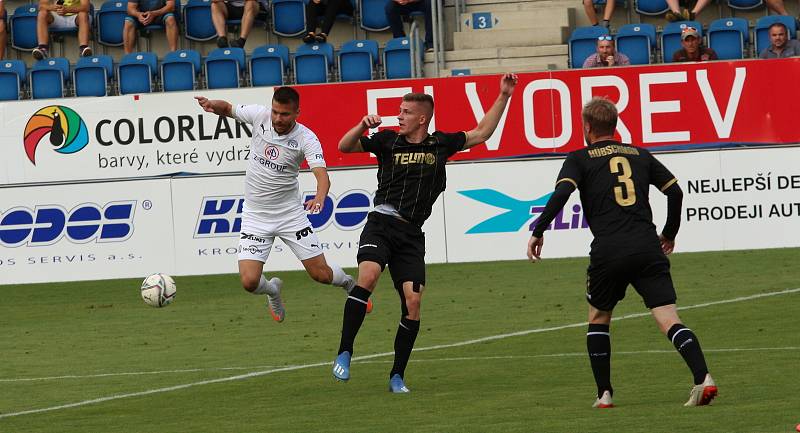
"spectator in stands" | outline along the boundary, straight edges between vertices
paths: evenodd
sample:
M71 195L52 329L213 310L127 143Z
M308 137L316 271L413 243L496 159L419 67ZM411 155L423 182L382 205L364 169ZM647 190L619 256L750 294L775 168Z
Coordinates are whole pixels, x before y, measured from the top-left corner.
M701 12L712 0L666 0L669 10L665 15L665 18L670 22L691 20L695 20L695 16ZM690 7L694 2L694 6L690 10L686 7ZM684 8L679 7L683 4Z
M353 9L349 0L309 0L306 6L307 35L303 37L303 41L307 43L312 43L317 42L322 43L327 41L327 37L335 21L337 14L347 14L352 15ZM323 16L322 25L320 26L321 32L315 33L318 27L318 20L319 16Z
M401 18L402 15L408 15L414 12L423 12L425 21L425 39L424 46L426 51L431 51L433 47L433 37L431 7L431 0L391 0L386 3L385 12L394 38L406 36Z
M7 42L7 38L6 21L7 17L5 9L5 5L3 0L0 0L0 59L5 59L5 50Z
M259 10L259 2L256 0L212 0L212 21L218 36L217 41L217 46L221 48L230 46L244 48L248 36ZM227 36L226 22L228 19L235 20L241 20L241 25L240 36L236 41L229 42Z
M796 56L800 56L800 41L793 39L788 39L788 30L783 23L776 22L769 27L769 34L771 45L762 51L759 56L761 59L784 58Z
M127 16L124 23L123 40L124 50L126 54L134 51L137 40L137 30L146 26L154 24L164 26L170 51L174 51L178 49L178 29L176 19L174 14L175 4L174 0L128 0L127 5Z
M706 61L718 59L717 54L711 49L702 46L699 35L696 29L692 27L685 27L681 34L681 42L682 48L676 51L673 55L672 62Z
M605 67L620 66L625 66L630 65L630 61L628 57L622 53L616 52L615 46L613 39L610 35L604 35L597 38L597 52L589 56L583 63L583 68Z
M79 52L81 56L92 56L92 50L89 46L90 24L89 9L90 11L90 0L52 0L40 0L37 21L37 30L38 46L32 50L32 54L35 59L40 60L49 57L49 28L64 30L78 29Z
M597 17L594 5L594 0L583 0L584 9L587 16L592 25L595 26L601 25L606 28L610 28L610 21L612 17L614 11L616 0L606 0L604 11L602 25L599 21Z
M785 15L783 16L789 15L785 7L783 0L765 0L764 3L766 4L767 8L779 15Z

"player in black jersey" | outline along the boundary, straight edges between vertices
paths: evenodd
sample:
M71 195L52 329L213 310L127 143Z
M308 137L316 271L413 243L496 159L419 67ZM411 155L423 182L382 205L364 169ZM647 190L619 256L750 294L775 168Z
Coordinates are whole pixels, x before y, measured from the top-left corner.
M697 336L680 322L676 307L676 293L671 279L669 262L666 256L672 252L679 227L683 194L673 174L645 149L618 142L613 138L618 116L614 104L604 98L594 98L585 105L582 113L584 133L588 147L572 152L567 157L558 176L555 190L537 221L528 244L527 255L532 262L540 260L544 232L576 188L580 191L580 199L594 239L591 245L590 262L587 272L587 299L589 303L589 325L587 335L587 348L598 391L594 407L613 407L610 377L610 359L611 351L609 327L614 306L624 297L628 284L633 285L660 327L677 349L693 373L694 383L687 406L708 405L717 393L717 388L708 371ZM667 196L667 220L660 236L656 232L648 197L651 184Z
M390 375L390 391L400 393L409 392L403 381L405 369L419 329L421 295L425 284L425 239L421 227L431 213L432 206L446 185L445 165L448 158L457 152L485 142L494 132L517 82L516 74L506 74L501 78L499 95L490 109L474 129L467 132L447 133L440 132L428 133L428 127L433 115L434 104L431 95L416 93L406 94L400 106L399 131L385 130L368 137L363 135L366 131L382 124L378 115L367 115L340 140L339 149L343 152L372 152L378 159L378 187L374 200L375 210L370 213L361 235L357 259L359 264L357 285L350 293L344 307L342 334L338 354L333 366L333 375L338 380L345 381L349 379L349 370L355 337L364 319L367 302L384 268L388 265L394 285L400 297L401 316L394 344L395 360Z

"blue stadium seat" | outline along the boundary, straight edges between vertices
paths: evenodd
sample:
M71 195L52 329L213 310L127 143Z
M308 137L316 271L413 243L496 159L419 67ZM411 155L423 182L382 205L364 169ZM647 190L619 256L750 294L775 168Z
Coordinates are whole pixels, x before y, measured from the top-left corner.
M0 100L15 100L20 99L24 84L27 80L26 64L20 60L2 60L0 63Z
M201 69L201 61L199 53L193 50L178 50L166 54L161 62L161 78L164 91L171 91L192 90L196 88L197 76Z
M208 89L229 88L235 88L239 87L240 79L246 65L245 60L245 54L242 48L229 47L231 48L218 48L210 52L205 60L205 66L207 85Z
M763 5L763 0L728 0L727 3L729 8L733 9L742 10L748 10L757 8Z
M11 40L11 46L16 49L25 51L33 49L38 45L37 34L37 26L38 4L31 4L21 5L15 9L9 20Z
M360 22L361 28L368 31L383 31L389 29L389 23L385 11L386 4L391 0L359 0Z
M304 0L272 0L271 3L272 28L274 33L280 36L291 37L297 36L302 34L306 31L305 10L306 6Z
M709 47L715 51L720 60L726 60L741 59L745 57L745 53L749 43L749 34L748 21L742 18L722 18L714 21L710 23L708 31L708 39Z
M75 88L75 96L106 96L108 93L109 84L113 79L114 75L113 62L112 57L108 55L97 55L99 56L83 57L79 58L73 70L73 81Z
M314 44L304 44L298 47L294 55L293 61L296 81L297 84L324 83L328 81L328 74L333 64L334 54L333 46L327 43L318 43Z
M681 34L683 29L690 26L696 29L701 39L703 38L703 33L702 26L699 22L693 21L680 21L670 23L665 26L662 32L661 38L662 56L664 63L671 63L673 54L678 50L682 48L681 41Z
M569 39L568 46L570 65L571 68L581 68L585 60L592 54L596 53L598 36L608 35L609 33L607 28L600 26L589 26L587 27L577 27L572 33Z
M189 0L183 7L183 20L185 28L185 38L195 41L207 41L216 38L216 31L213 25L211 11L211 0Z
M289 65L289 51L287 47L283 45L265 45L255 48L252 53L249 64L251 81L252 86L263 86L284 85L284 77Z
M654 16L662 15L666 13L669 9L666 0L635 0L635 8L636 12L643 15Z
M119 93L122 95L136 93L150 93L153 89L154 79L158 71L157 66L157 58L155 54L151 52L135 52L123 56L118 65L118 71Z
M386 79L410 78L412 75L411 67L410 40L406 37L392 39L386 42L383 54L383 61L385 76Z
M127 0L109 0L102 4L99 11L97 11L96 16L97 40L100 44L108 46L121 46L123 43L123 34L124 20L127 15Z
M759 55L764 49L768 48L771 44L769 37L769 27L776 22L781 22L787 27L790 39L795 39L797 30L795 18L791 16L772 15L759 18L754 28L756 43L756 55Z
M31 70L29 79L32 99L55 98L60 98L65 95L67 83L70 79L70 72L69 61L65 58L54 57L37 61Z
M657 42L656 35L656 28L651 24L641 23L624 25L619 28L616 37L616 50L626 55L634 65L645 64L649 64L652 58L651 54L655 51Z
M338 56L338 67L340 74L341 81L359 81L370 80L374 77L375 67L378 61L378 45L376 41L372 40L354 40L346 43L341 46Z

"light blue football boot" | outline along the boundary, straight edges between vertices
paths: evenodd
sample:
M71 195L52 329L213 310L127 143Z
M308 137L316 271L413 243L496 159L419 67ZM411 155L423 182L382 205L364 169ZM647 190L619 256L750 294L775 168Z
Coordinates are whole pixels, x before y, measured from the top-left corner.
M334 377L337 381L348 381L350 377L349 371L351 359L351 354L346 351L338 355L335 360L333 364L332 372Z
M409 393L410 391L405 385L403 379L399 374L395 374L390 378L389 385L389 391L393 393Z

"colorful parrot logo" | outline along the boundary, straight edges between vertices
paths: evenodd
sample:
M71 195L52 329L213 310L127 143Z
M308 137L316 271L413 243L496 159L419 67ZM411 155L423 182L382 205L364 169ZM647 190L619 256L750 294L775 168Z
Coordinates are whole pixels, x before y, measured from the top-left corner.
M64 154L71 154L82 150L88 143L88 132L85 122L76 112L69 108L64 106L51 105L43 108L36 112L28 121L24 133L24 147L28 158L35 166L35 152L45 135L49 135L49 143L55 147L54 151Z

